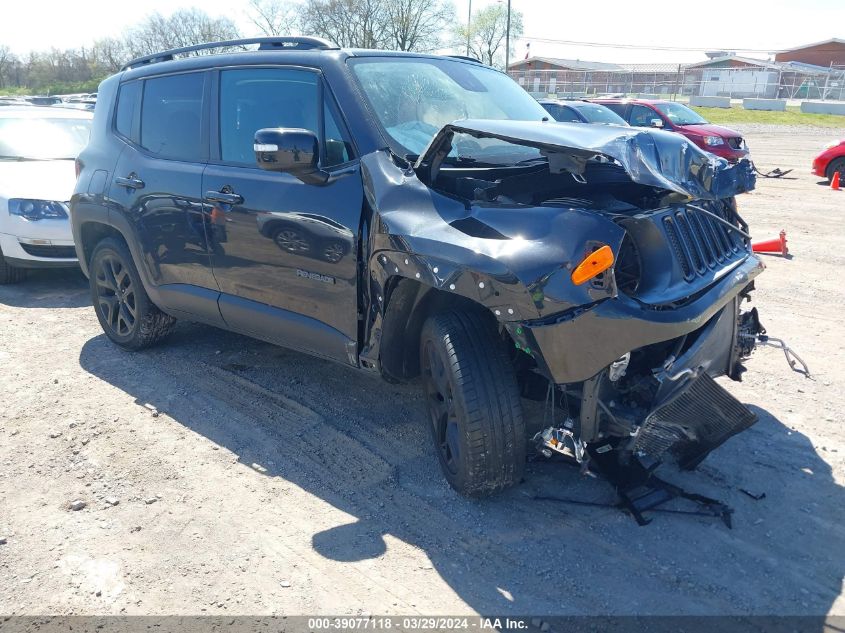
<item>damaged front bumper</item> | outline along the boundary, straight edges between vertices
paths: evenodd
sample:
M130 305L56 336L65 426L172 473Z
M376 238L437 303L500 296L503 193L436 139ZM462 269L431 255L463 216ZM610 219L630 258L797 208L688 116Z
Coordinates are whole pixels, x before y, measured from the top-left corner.
M713 380L723 374L740 380L743 360L749 356L762 329L754 311L740 313L740 303L749 295L754 277L764 269L762 263L751 254L739 266L708 291L686 305L662 310L649 310L627 296L605 301L579 314L547 324L521 324L513 329L513 335L521 338L517 345L532 346L538 368L572 406L567 411L567 420L558 428L569 437L573 457L602 455L602 462L632 463L632 457L644 463L659 463L671 454L682 468L693 468L721 443L755 423L757 416ZM574 350L572 359L563 350ZM540 449L555 448L547 442Z
M517 345L533 354L541 371L553 384L572 383L587 380L631 350L662 341L673 339L699 329L717 313L733 301L764 268L764 264L754 255L749 255L736 268L707 291L684 305L663 309L645 305L632 298L622 294L585 308L579 308L550 319L505 324ZM707 370L718 369L715 375L728 374L729 368L721 364L721 354L709 359L701 359ZM731 348L731 339L721 341L726 350Z

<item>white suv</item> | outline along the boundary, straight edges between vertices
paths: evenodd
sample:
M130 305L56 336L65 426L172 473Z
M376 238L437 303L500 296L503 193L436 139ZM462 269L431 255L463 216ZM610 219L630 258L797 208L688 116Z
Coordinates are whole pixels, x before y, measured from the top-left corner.
M76 182L74 160L88 142L92 116L90 112L49 107L0 107L0 285L20 280L26 268L78 266L68 215L68 203Z

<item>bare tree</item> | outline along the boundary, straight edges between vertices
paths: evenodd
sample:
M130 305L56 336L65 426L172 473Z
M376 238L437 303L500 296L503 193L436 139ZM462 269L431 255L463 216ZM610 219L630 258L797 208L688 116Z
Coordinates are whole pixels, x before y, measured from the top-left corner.
M390 38L388 28L386 8L391 0L306 0L301 15L301 28L303 32L326 38L343 47L362 48L385 48L389 46Z
M169 49L178 48L209 42L236 39L241 36L233 21L226 17L213 18L199 9L193 8L176 11L168 17L155 12L128 32L125 39L130 56L141 56Z
M2 45L4 46L0 46L0 88L2 88L13 83L13 75L12 71L15 63L18 61L16 56L13 54L8 46Z
M95 41L90 53L94 66L101 72L98 74L109 74L118 71L129 60L130 54L128 49L127 42L123 39L109 38L106 38Z
M286 35L292 32L296 23L296 7L287 0L249 0L248 4L247 15L251 22L266 36L275 36Z
M455 28L455 50L465 50L468 38L470 53L484 63L494 67L504 68L505 46L507 27L507 9L498 3L484 8L474 13L469 28L469 39L466 24ZM510 38L511 44L522 35L523 29L522 13L516 11L511 11Z
M403 51L433 51L441 46L443 33L455 19L454 5L447 0L389 0L384 7L387 20L388 48Z

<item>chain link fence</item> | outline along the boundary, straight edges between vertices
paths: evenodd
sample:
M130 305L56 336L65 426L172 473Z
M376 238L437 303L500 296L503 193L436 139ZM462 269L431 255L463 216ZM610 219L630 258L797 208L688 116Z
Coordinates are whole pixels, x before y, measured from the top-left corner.
M736 98L752 98L824 100L845 101L845 66L834 66L820 70L794 64L773 65L765 67L692 67L674 64L632 64L613 68L599 68L587 70L555 69L511 69L508 74L527 91L536 97L579 98L606 96L653 98L688 100L691 96L714 96Z

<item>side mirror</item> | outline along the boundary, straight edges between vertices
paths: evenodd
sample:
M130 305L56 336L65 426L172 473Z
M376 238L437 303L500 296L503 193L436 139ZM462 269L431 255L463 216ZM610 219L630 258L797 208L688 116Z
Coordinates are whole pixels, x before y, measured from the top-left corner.
M651 127L659 128L663 128L664 127L664 123L662 119L658 118L654 118L650 120L650 123Z
M306 129L292 128L265 128L257 131L254 137L254 150L258 166L265 170L288 173L308 184L326 184L330 175L319 167L319 142L315 133Z

